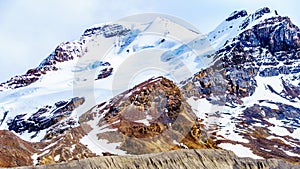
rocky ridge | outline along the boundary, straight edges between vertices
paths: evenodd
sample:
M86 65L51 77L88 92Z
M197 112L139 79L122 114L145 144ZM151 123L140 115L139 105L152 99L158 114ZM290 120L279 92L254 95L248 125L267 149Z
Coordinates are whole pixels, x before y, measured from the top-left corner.
M74 56L80 57L83 53L83 47L81 42L64 42L66 43L61 43L54 51L54 52L49 55L37 68L34 68L29 70L24 74L13 77L7 81L0 84L0 92L4 89L14 89L27 86L35 82L48 72L52 71L56 71L58 70L57 63L65 62L74 59Z
M248 169L273 169L277 168L294 169L300 169L299 165L292 164L284 161L284 160L271 159L263 160L256 160L248 158L239 158L233 153L229 151L223 150L199 149L195 149L193 150L179 150L166 152L162 153L145 155L133 156L111 156L91 158L82 160L74 161L67 163L56 164L32 167L18 167L18 169L71 169L84 168L88 169L97 168L117 168L129 168L133 169L138 168L147 168L151 169L162 168L170 168L179 169L183 168L190 169L198 168L217 169L231 168Z

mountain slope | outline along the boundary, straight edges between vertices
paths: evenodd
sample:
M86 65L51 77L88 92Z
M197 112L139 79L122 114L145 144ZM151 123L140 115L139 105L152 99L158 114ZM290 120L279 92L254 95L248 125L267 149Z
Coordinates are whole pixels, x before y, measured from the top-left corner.
M299 101L299 46L298 42L299 36L299 28L292 23L288 17L282 17L278 15L261 21L259 23L249 27L233 38L228 40L226 44L212 56L217 60L210 69L205 69L196 75L183 86L189 101L198 116L205 119L205 125L216 137L217 144L221 147L227 149L232 150L240 156L249 156L255 158L281 158L293 161L299 161L299 116L300 112ZM204 113L197 105L211 105ZM200 115L207 112L206 116ZM189 87L194 91L188 91Z
M85 31L79 41L63 43L35 69L31 69L24 75L15 77L0 85L0 128L3 134L13 139L11 149L3 149L4 154L9 152L11 161L2 160L0 166L9 166L49 164L112 154L146 154L181 149L207 148L232 150L240 157L249 157L257 159L268 158L276 158L295 163L300 163L300 97L300 70L299 66L300 46L300 32L298 27L294 25L288 17L283 17L268 8L263 8L250 15L245 11L234 12L219 26L206 37L197 32L167 18L156 17L149 22L139 23L121 22L91 27ZM22 159L17 153L24 154Z
M128 59L131 59L139 65L143 65L144 59L135 55L153 48L165 52L171 50L177 51L183 49L184 45L174 38L177 32L184 32L186 41L199 35L198 34L165 18L156 18L150 23L137 24L132 26L125 23L105 25L100 25L87 29L83 34L79 41L69 42L65 42L61 44L36 68L28 70L24 75L14 77L0 85L0 102L1 119L0 129L9 129L9 121L13 120L17 117L25 114L27 119L42 108L53 105L58 102L70 100L75 97L84 98L83 104L73 110L68 116L66 121L75 121L73 126L77 126L78 117L87 111L97 103L101 103L126 90L133 87L123 83L128 81L128 76L140 70L132 69L127 69ZM186 67L182 66L182 59L175 59L180 56L196 57L190 53L192 49L186 48L185 50L173 55L167 60L161 59L159 54L156 57L160 64L160 68L166 71L149 72L147 76L139 75L131 85L136 85L144 81L153 76L153 73L158 76L162 75L170 78L183 79L189 77L192 72L186 71ZM21 138L30 141L40 141L45 135L47 129L41 129L41 131L35 134L30 131L29 133L14 130ZM158 65L156 61L152 63ZM188 72L183 75L182 72Z
M196 119L189 106L184 100L178 87L171 81L163 77L159 77L147 81L136 86L134 88L119 95L109 101L97 105L79 117L79 126L75 127L64 127L62 122L57 125L50 127L42 141L35 143L25 142L30 146L31 152L22 151L30 156L33 161L28 160L21 165L42 164L49 164L91 157L104 154L146 154L179 149L184 148L217 148L214 142L209 138L202 125ZM16 164L8 163L4 161L0 165L3 166L16 166ZM13 141L14 145L19 145L19 141ZM11 157L17 161L18 157ZM82 100L76 99L80 104ZM11 135L15 136L11 132L7 131ZM4 153L10 153L8 150Z

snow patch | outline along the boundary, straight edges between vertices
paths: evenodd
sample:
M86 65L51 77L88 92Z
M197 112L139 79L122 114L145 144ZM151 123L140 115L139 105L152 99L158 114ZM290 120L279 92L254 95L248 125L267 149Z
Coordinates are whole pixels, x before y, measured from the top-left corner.
M270 91L267 86L269 85L270 86L279 93L283 90L282 84L281 80L282 76L264 77L256 76L255 79L257 83L257 86L253 95L240 99L243 101L243 105L249 107L255 104L259 103L260 100L263 100L273 102L279 102L287 105L291 105L297 108L299 108L299 103L291 102L289 100L285 99L278 95ZM274 108L278 108L273 105L266 103L261 103L264 104L268 104L268 106L271 106Z
M188 149L188 148L184 143L180 143L175 140L173 140L173 144L179 146L180 147L184 147L182 148Z
M76 145L74 144L73 144L70 149L70 150L72 153L75 149Z
M54 161L59 161L60 157L60 155L56 155L54 158Z
M123 155L125 154L125 152L117 148L119 147L121 143L108 143L108 141L107 140L99 139L97 135L100 133L108 132L113 131L117 131L117 129L110 129L108 125L106 125L99 127L98 124L99 121L102 117L104 113L99 117L94 118L94 120L88 122L89 125L93 128L87 135L82 138L81 138L80 142L84 145L86 145L89 150L98 155L102 155L103 152L112 152L116 154Z
M218 145L220 147L224 149L233 151L238 157L249 157L255 159L265 159L261 157L254 154L253 153L251 149L242 145L238 144L235 145L230 143L222 143Z
M300 157L300 155L292 152L286 151L284 151L287 155L296 157Z
M290 132L285 128L281 126L285 126L280 120L276 120L276 118L271 118L267 120L272 124L274 124L274 126L271 126L267 128L272 132L270 133L276 134L280 136L285 136L289 135Z
M37 153L34 153L31 157L33 160L33 164L35 167L38 163L37 157L38 158L39 157Z

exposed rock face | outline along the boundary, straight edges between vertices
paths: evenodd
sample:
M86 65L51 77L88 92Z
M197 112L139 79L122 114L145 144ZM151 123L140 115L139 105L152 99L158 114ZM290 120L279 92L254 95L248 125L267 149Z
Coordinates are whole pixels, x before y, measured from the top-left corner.
M250 47L248 46L254 47L259 46L268 48L271 52L275 52L288 50L297 49L300 47L300 37L299 28L292 23L290 19L291 18L278 16L277 17L269 18L265 20L261 23L257 25L256 25L251 29L246 31L241 34L240 33L239 39L243 44L244 45Z
M72 129L72 130L58 136L57 136L51 140L46 140L39 142L34 143L25 141L20 138L10 131L4 130L0 130L0 138L1 140L0 145L1 149L0 154L1 155L0 162L0 167L10 167L25 166L41 164L52 164L60 162L64 162L74 160L82 159L96 156L96 154L92 153L86 146L80 143L80 139L84 136L88 126L84 127L84 131L81 126L80 126Z
M284 128L289 134L293 134L300 125L298 120L300 109L294 105L288 104L298 102L299 94L299 84L292 83L293 81L297 82L299 76L298 65L299 67L298 51L282 51L273 54L261 46L255 47L244 46L241 44L236 44L227 49L221 49L219 54L221 54L219 58L211 68L205 69L198 73L183 85L184 95L189 98L206 99L213 105L224 105L223 110L211 112L210 116L217 116L221 118L230 114L234 114L233 110L228 109L228 107L234 108L241 106L241 108L237 109L239 116L230 118L230 123L233 123L236 128L234 132L241 136L244 141L234 141L234 137L224 139L224 137L216 134L216 142L218 145L224 143L229 143L234 145L239 144L251 149L253 153L265 158L279 158L294 162L299 162L300 146L297 136L291 137L281 131L275 132L271 130L276 126ZM284 104L279 102L273 102L267 99L258 100L250 106L249 102L246 108L244 101L246 98L251 97L262 84L258 84L258 80L267 77L278 77L278 81L273 83L271 82L263 87L271 93L283 99L289 101ZM216 124L211 126L220 126L216 128L211 128L211 133L217 132L225 126ZM277 85L283 86L279 90L271 87ZM293 75L290 79L280 75ZM276 118L278 125L271 120ZM288 61L293 62L293 64L288 63ZM287 59L280 59L283 57Z
M22 140L15 135L11 132L9 131L4 130L0 131L0 140L1 138L0 145L1 150L0 153L0 167L13 167L18 166L31 165L33 164L31 156L31 154L35 152L36 150L34 149L32 144Z
M272 77L282 75L288 75L300 73L299 63L300 35L300 29L292 23L288 17L275 16L277 17L269 18L247 30L244 31L217 52L211 57L218 58L214 65L209 69L199 72L193 79L193 90L198 89L196 84L200 83L200 90L196 97L200 95L214 93L215 95L221 93L226 95L226 101L230 101L237 103L241 103L240 98L251 96L254 92L257 85L255 78L258 75L262 77ZM271 11L267 8L264 8L253 15L248 16L260 16ZM283 86L291 86L288 81L282 82ZM298 92L297 85L291 88L295 89L294 96ZM225 78L227 85L222 82ZM224 86L228 89L224 91Z
M96 154L92 153L86 146L80 143L80 139L86 134L88 127L83 125L79 126L78 122L69 115L78 107L84 103L85 99L83 98L76 97L66 101L61 101L57 102L52 106L46 106L40 109L35 113L30 116L26 116L26 114L20 115L8 121L9 129L19 134L24 134L28 135L32 138L38 137L41 141L37 142L31 142L22 140L12 132L7 130L0 130L0 145L1 149L0 154L1 155L0 162L0 167L12 167L39 164L51 164L56 162L73 160L96 156ZM39 135L42 130L46 130L46 134Z
M70 116L70 115L76 108L84 103L85 99L76 97L77 98L73 98L69 101L61 101L57 102L54 106L50 106L48 105L40 109L29 117L25 114L18 115L13 119L8 120L7 124L9 130L14 131L17 133L21 134L25 132L32 133L33 133L31 137L32 138L36 137L37 134L41 131L45 129L49 129L48 134L44 137L48 138L54 135L58 133L63 133L63 131L68 129L67 125L68 126L76 125L75 121L71 119L65 122L61 123L59 123L61 121L66 118ZM57 127L54 126L58 124L58 123L61 125Z
M80 142L80 139L85 136L87 131L89 130L89 126L81 125L65 132L59 135L54 135L51 140L46 140L39 143L40 144L39 148L36 153L35 156L33 155L32 157L35 157L34 160L35 165L50 164L52 164L60 162L65 162L75 160L88 158L92 157L96 157L97 155L89 150L85 145Z
M300 119L300 110L292 106L279 103L268 103L272 105L279 107L276 109L265 106L261 106L256 104L251 107L246 108L243 113L238 117L231 120L236 123L240 122L236 127L240 130L239 134L249 141L249 143L239 143L247 147L251 147L254 153L259 155L265 158L279 158L284 159L288 161L300 163L300 159L297 155L293 156L284 152L290 152L294 154L300 154L300 149L298 148L300 145L298 140L294 138L287 136L280 136L284 133L271 134L270 128L274 127L274 123L271 123L269 119L275 119L279 120L286 121L285 126L287 132L293 133L296 128L300 125L297 119ZM296 148L287 143L291 142L296 145ZM296 119L291 122L287 122L287 119Z
M131 169L140 168L144 168L155 169L159 168L178 169L184 168L189 169L201 168L212 169L225 169L229 168L240 169L273 169L277 168L294 169L299 169L300 165L288 163L284 161L280 160L273 159L263 160L256 160L248 158L239 158L230 151L221 150L199 149L193 150L180 150L172 151L156 154L143 155L135 156L112 156L92 158L66 163L32 167L21 167L17 169L76 169L83 168L87 169L98 168L104 169L115 168L133 168Z
M116 24L112 24L110 25L106 25L99 27L90 28L86 30L83 34L83 36L87 36L102 35L107 38L114 36L125 35L131 30L129 29L124 27L124 26Z
M265 15L266 14L271 13L271 10L267 7L263 7L265 8L262 8L258 10L254 13L252 14L247 17L246 18L240 27L241 29L245 29L250 23L252 21L258 20L259 19ZM275 10L275 13L277 16L276 12Z
M154 152L167 151L173 149L184 148L212 148L216 146L207 135L201 124L196 121L196 116L190 113L191 111L189 106L184 100L178 87L171 81L163 77L159 77L147 81L136 86L132 89L117 96L109 102L100 104L93 108L88 112L82 115L80 119L80 123L83 124L100 118L96 126L91 126L92 128L99 127L110 131L97 133L98 139L103 139L107 140L111 143L120 143L119 149L120 149L130 154L144 154Z
M95 80L97 80L105 78L111 75L112 75L113 69L114 68L105 68L103 69L102 69Z
M238 18L241 17L247 16L247 11L243 10L241 11L236 11L231 14L226 20L226 21L230 21Z
M209 103L213 106L223 106L222 108L214 111L208 112L205 118L210 118L217 117L221 119L229 118L231 122L222 124L221 120L214 122L208 122L209 133L215 133L216 139L216 143L221 146L225 144L234 145L238 144L248 148L255 154L261 157L268 158L280 158L288 161L299 162L300 144L298 137L298 132L294 132L299 128L299 98L299 38L300 33L299 28L292 23L288 17L275 16L267 19L252 27L251 29L245 30L235 38L227 42L224 47L211 56L217 59L211 67L196 73L194 77L184 82L182 88L186 97L201 102ZM258 18L265 14L271 12L266 8L263 9L254 14L248 16L245 21L248 19ZM226 125L235 128L227 134L234 133L240 138L217 133L225 132ZM235 13L237 18L242 16L241 13ZM245 28L250 23L250 19L249 22L245 22ZM265 91L269 96L264 96Z

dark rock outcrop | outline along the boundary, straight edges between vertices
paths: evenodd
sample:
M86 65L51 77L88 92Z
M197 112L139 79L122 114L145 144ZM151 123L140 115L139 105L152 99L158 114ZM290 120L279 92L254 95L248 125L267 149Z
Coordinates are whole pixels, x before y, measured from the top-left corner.
M114 36L125 35L128 31L129 33L130 29L124 27L124 26L117 24L113 24L109 25L105 25L103 26L90 28L84 31L83 36L89 36L102 34L104 37L109 38Z
M239 39L243 44L244 46L251 47L255 47L259 46L267 48L272 52L291 50L300 48L300 33L299 28L292 23L290 19L291 18L285 17L278 16L270 18L269 18L260 23L256 25L251 29L247 30L241 34L239 35Z
M243 10L241 11L236 11L231 14L226 20L227 21L231 21L238 18L247 16L247 14L248 16L247 11Z
M26 114L17 115L14 119L10 119L7 121L8 129L17 133L21 134L27 131L29 133L36 133L31 136L33 139L40 131L45 129L49 129L54 125L58 123L62 120L70 116L73 110L74 110L79 106L83 104L85 100L84 98L80 98L77 97L73 98L69 101L61 101L57 102L54 106L46 106L42 108L40 108L37 112L26 118ZM53 128L47 133L46 137L50 137L48 136L55 133L52 132L57 132L62 133L64 128L61 126L54 129ZM69 120L66 125L67 125L71 126L76 124L76 122L71 120Z
M95 80L97 80L105 78L112 75L113 69L111 66L110 68L106 68L102 69Z

